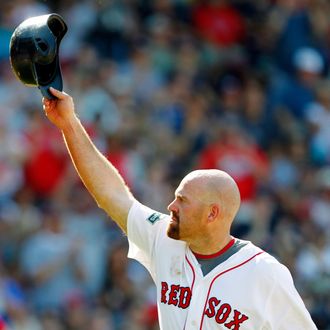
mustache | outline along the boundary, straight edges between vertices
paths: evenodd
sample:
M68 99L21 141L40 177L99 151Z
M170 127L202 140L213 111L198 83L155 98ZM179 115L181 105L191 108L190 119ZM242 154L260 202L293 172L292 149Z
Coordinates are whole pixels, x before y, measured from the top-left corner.
M175 221L179 222L180 220L178 213L174 211L172 211L170 215L171 215L171 216Z

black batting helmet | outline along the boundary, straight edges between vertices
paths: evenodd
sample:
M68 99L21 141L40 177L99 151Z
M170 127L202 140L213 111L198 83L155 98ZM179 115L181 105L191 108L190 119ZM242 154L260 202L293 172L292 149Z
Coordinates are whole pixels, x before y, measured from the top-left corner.
M56 98L48 91L50 86L62 91L63 84L59 59L59 46L61 41L67 30L67 26L63 19L60 15L54 13L50 14L32 17L22 22L15 30L10 41L10 60L13 71L19 80L28 86L38 87L44 97L52 99Z

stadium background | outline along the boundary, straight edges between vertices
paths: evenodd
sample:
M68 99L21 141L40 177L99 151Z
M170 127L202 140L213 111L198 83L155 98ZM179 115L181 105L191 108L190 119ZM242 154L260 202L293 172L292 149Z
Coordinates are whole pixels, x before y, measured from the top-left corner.
M217 167L228 171L239 183L243 202L233 230L236 236L253 241L287 265L292 272L297 288L319 329L330 329L330 91L329 70L330 40L330 3L325 0L222 0L216 1L162 0L46 1L12 0L0 2L0 313L4 329L31 330L143 330L158 329L154 286L145 270L138 264L126 258L127 242L119 230L95 204L79 182L70 162L58 131L44 118L39 90L26 87L16 80L10 68L8 57L9 40L14 28L28 17L54 12L63 15L69 29L61 45L60 54L65 90L74 97L78 113L96 144L118 168L137 197L149 206L164 212L181 177L194 168Z

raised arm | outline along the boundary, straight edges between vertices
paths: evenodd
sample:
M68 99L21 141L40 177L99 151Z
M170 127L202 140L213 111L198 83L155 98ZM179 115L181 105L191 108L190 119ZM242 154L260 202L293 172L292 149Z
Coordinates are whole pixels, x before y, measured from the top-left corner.
M120 226L125 233L127 232L127 216L130 208L134 200L133 196L115 167L105 158L92 142L80 121L75 112L73 99L67 94L51 88L51 93L57 97L57 100L51 100L44 98L43 103L44 110L48 119L60 129L63 135L69 153L76 170L84 184L99 206L106 211L111 218Z

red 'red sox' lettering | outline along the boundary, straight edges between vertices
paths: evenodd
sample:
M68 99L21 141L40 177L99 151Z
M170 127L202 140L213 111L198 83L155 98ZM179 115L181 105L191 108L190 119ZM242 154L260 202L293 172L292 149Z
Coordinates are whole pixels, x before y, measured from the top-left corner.
M189 287L182 287L178 285L173 285L169 286L166 282L161 282L161 303L167 304L170 305L174 305L180 308L185 309L190 305L191 297L191 291Z
M233 310L232 314L232 308L229 304L225 303L222 304L220 299L219 301L216 297L211 297L208 301L208 306L205 311L205 315L210 318L214 317L216 322L219 324L224 324L225 327L232 330L239 330L241 325L244 321L248 320L248 317L237 310Z
M204 313L208 318L214 318L215 322L219 324L223 324L227 328L231 330L239 330L242 323L248 320L248 316L231 307L231 305L227 303L223 303L215 297L209 298L207 307ZM174 284L170 285L166 282L161 282L161 303L169 305L173 305L185 309L189 307L192 295L189 287L183 287Z

